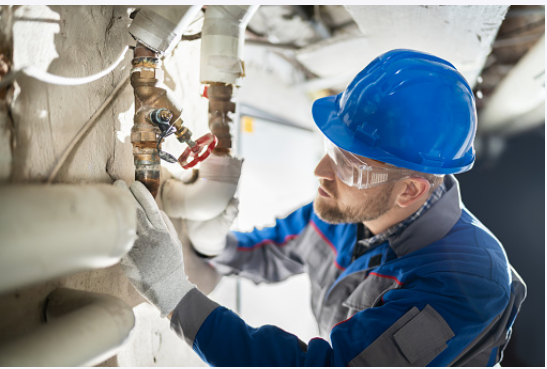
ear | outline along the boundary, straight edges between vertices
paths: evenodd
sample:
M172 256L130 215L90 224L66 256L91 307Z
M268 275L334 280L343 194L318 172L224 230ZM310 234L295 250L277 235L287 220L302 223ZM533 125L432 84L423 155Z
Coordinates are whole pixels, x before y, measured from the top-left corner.
M397 198L396 203L399 207L404 208L408 207L414 204L423 198L428 192L430 188L430 183L426 179L419 177L411 177L403 181L404 188L400 193Z

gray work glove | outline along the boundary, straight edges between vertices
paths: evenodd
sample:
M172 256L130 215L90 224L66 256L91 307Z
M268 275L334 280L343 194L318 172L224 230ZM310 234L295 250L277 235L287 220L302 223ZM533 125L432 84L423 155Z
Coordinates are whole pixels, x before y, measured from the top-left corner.
M234 220L238 214L238 210L239 200L235 197L231 199L226 208L221 214L214 218L206 221L195 221L187 219L185 221L188 236L195 250L204 255L211 256L215 256L221 253L226 246L226 237Z
M182 251L182 245L171 222L164 212L159 210L154 198L143 184L138 181L132 182L130 190L124 180L117 180L114 185L131 193L135 199L137 211L137 238L132 249L121 259L121 266L125 274L137 291L160 310L162 318L166 316L172 312L188 291L195 286L189 282L184 271Z

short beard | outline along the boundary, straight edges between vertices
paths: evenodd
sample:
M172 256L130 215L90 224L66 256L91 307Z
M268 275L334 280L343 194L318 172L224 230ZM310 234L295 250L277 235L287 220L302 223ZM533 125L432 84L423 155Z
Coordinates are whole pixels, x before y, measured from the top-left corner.
M349 223L358 223L375 220L389 211L392 207L390 201L395 183L389 183L384 185L385 187L378 195L372 198L367 202L354 207L346 206L343 210L337 205L331 206L316 200L313 204L314 210L320 219L328 223L334 224Z

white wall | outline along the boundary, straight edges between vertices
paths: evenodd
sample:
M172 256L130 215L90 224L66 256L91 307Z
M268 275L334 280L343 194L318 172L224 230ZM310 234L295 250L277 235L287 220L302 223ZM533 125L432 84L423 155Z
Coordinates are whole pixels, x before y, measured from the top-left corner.
M322 146L315 132L289 127L259 119L252 119L252 130L241 130L240 153L246 158L239 188L240 204L240 215L235 226L238 230L248 231L255 227L260 228L273 225L275 218L283 218L295 209L312 201L317 191L317 181L313 175L313 171L318 161ZM277 325L286 331L295 334L305 342L318 335L317 325L311 309L310 300L310 283L307 275L297 275L280 283L255 285L247 280L241 278L241 315L249 325L256 326L267 324ZM287 101L286 108L291 108L291 104Z
M6 143L13 138L16 144L14 151L0 150L0 181L18 185L30 182L43 183L66 148L82 126L102 103L118 83L130 72L132 55L130 51L119 67L102 79L84 86L67 87L50 85L25 77L18 79L14 103L11 107L14 130L13 137L8 128L10 124L7 114L0 114L0 142ZM129 15L134 9L127 6L5 6L0 17L0 32L6 32L9 18L13 18L14 68L34 66L54 74L71 77L81 77L99 72L116 60L123 47L136 43L127 32L130 21ZM118 358L107 361L106 365L137 366L194 366L203 365L190 348L170 331L166 320L160 319L157 311L146 305L139 305L144 300L136 293L117 265L110 268L79 273L16 291L0 297L0 344L18 335L29 332L41 324L41 311L45 297L54 289L61 286L112 294L136 307L137 326ZM113 102L108 106L58 175L58 183L112 183L115 179L134 180L134 169L130 136L134 111L133 91L129 83ZM290 88L290 81L303 77L273 54L249 48L246 52L247 77L239 94L241 101L285 118L311 127L310 102L305 93ZM199 82L199 40L180 42L172 56L165 60L165 83L182 102L184 122L198 137L207 131L207 100L201 97L202 86ZM286 182L277 188L269 176L284 177L271 162L271 171L267 174L259 170L264 153L252 151L249 145L249 169L244 168L243 189L253 185L253 179L268 183L261 188L285 200L276 202L283 208L264 202L260 213L251 207L250 191L241 191L242 201L241 223L255 213L257 218L265 220L303 203L303 195ZM211 296L233 309L236 284L234 280L226 279ZM243 315L248 309L246 301L264 292L243 287ZM175 155L180 154L184 147L171 139L163 148ZM312 197L313 179L308 178L305 196ZM198 20L188 32L199 32L201 24ZM176 165L166 167L180 175L182 171ZM276 149L284 150L284 141L280 140ZM252 316L248 315L251 323L262 324ZM74 239L74 247L78 247L78 240ZM285 150L286 155L296 155ZM281 296L271 291L271 296ZM309 173L314 169L306 168Z

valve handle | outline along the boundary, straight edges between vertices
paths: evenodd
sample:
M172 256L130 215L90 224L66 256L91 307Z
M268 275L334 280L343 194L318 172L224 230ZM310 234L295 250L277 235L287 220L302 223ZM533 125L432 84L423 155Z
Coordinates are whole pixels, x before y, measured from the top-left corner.
M216 136L211 133L208 133L203 136L199 138L194 142L197 144L192 147L187 147L180 156L178 160L183 169L187 169L191 168L208 157L217 144L218 140Z

